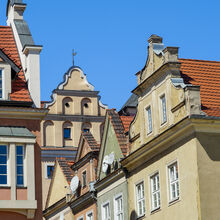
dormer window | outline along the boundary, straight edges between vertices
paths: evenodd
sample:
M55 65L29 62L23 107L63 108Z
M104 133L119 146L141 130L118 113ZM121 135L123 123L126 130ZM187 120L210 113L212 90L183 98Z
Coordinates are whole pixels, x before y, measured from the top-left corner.
M163 95L160 97L161 107L162 112L161 110L162 115L161 120L162 118L161 122L163 122L160 124L165 124L163 123L167 122L167 112L166 103L166 99L165 95Z

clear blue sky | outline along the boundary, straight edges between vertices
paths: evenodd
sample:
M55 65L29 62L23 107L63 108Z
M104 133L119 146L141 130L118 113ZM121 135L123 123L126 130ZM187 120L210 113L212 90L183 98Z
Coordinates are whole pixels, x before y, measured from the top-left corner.
M135 74L144 66L147 55L147 39L152 34L156 34L162 36L164 40L165 46L176 46L180 47L180 57L211 60L216 60L220 61L220 0L214 0L207 1L199 0L185 0L183 1L165 0L150 1L148 0L35 0L23 0L28 5L24 16L30 27L35 43L44 46L41 55L41 100L49 100L51 93L63 79L63 75L72 64L72 49L74 48L78 53L76 60L76 65L80 66L87 75L88 81L94 85L96 90L100 91L101 99L104 104L108 104L110 108L120 108L130 95L130 91L135 88L137 84ZM2 0L0 8L0 21L1 25L5 25L5 14L6 0Z

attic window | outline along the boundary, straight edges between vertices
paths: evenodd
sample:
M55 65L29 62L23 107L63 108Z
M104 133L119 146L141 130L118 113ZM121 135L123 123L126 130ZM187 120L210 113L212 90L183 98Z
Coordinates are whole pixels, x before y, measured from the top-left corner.
M65 105L68 109L70 106L70 105L67 101L67 103L65 103Z
M85 102L84 107L87 108L89 107L87 102L86 104Z

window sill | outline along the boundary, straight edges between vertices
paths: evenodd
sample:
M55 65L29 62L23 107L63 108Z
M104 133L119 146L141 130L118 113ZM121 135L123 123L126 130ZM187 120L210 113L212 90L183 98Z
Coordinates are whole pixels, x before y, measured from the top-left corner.
M72 140L72 138L64 138L64 140Z
M142 215L137 217L136 220L142 220L145 216L145 214Z
M157 207L159 208L156 208L152 210L151 209L151 214L154 214L160 211L161 211L161 207Z
M170 201L169 200L169 205L167 206L170 206L175 204L179 202L180 200L179 196L178 198L174 199Z
M25 186L16 186L16 189L27 189L27 187Z
M6 186L8 185L3 186L5 185L0 185L0 189L10 189L12 187L10 186Z

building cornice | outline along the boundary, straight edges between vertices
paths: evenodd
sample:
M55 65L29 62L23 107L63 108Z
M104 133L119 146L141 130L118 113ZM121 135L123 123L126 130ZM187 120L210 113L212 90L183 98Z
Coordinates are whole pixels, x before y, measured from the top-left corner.
M191 136L195 136L196 133L200 132L207 133L211 132L216 133L220 133L220 117L211 117L200 115L192 115L186 117L171 127L148 142L142 145L125 158L121 160L121 163L124 168L130 172L142 165L143 161L146 162L158 154L164 151L170 147L178 143L178 142ZM210 123L212 126L210 127Z

